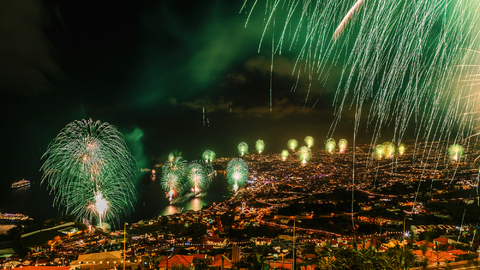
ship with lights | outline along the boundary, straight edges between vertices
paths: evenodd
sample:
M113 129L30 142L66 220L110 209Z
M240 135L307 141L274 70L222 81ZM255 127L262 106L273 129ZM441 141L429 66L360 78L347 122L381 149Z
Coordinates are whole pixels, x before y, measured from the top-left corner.
M17 222L29 220L33 220L29 216L18 213L0 213L0 222Z
M11 188L14 189L30 186L30 181L28 180L22 179L22 180L15 182L11 185Z

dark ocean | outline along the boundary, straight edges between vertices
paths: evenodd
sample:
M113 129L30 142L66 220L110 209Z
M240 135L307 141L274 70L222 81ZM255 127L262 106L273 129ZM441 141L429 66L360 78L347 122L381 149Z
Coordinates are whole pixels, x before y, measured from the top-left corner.
M161 215L169 215L184 210L197 210L214 202L219 202L229 198L232 194L229 189L228 184L223 174L219 174L213 180L209 187L201 192L199 196L195 197L192 193L187 193L182 197L178 197L170 204L163 190L160 185L160 179L151 180L150 173L144 173L141 177L137 189L138 193L136 205L126 216L120 217L118 224L111 224L113 228L118 228L125 221L131 223ZM34 219L43 220L63 215L62 209L53 205L54 194L50 194L45 183L41 184L39 179L26 179L31 181L31 186L18 189L11 189L11 183L22 179L12 179L10 182L6 181L1 181L0 192L0 212L5 213L19 213L27 215Z

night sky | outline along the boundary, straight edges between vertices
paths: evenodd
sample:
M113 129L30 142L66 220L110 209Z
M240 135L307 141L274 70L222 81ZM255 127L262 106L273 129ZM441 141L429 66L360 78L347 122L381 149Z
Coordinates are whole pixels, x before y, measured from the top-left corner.
M163 161L170 151L180 151L187 160L198 159L205 149L212 149L220 156L236 155L236 145L245 140L253 149L255 140L262 139L266 142L266 152L277 152L286 147L286 141L292 137L300 141L307 135L315 136L317 143L323 143L333 117L331 104L334 84L315 85L304 109L308 79L301 77L296 92L290 92L297 79L291 75L295 59L294 52L274 58L272 113L269 107L271 48L264 45L259 53L258 47L263 27L263 11L254 12L246 28L246 13L239 13L243 1L212 1L186 5L178 1L133 1L118 5L78 1L8 1L0 1L0 75L2 144L2 175L11 175L11 170L16 170L15 177L32 177L27 174L38 170L41 156L50 142L63 127L71 121L90 118L113 124L123 133L142 167ZM207 122L203 127L202 108L205 107Z
M275 57L272 80L273 105L270 113L270 80L271 46L267 37L258 53L258 47L263 29L264 9L259 7L252 15L246 28L247 13L239 12L244 0L226 1L222 0L202 1L187 4L183 1L128 1L121 4L100 1L4 0L0 3L0 58L1 124L3 139L0 145L2 154L1 181L12 182L22 178L38 178L42 155L50 142L64 126L73 121L90 118L115 125L125 136L129 147L142 168L165 160L170 151L180 151L187 160L199 159L204 150L212 148L220 157L237 155L236 147L239 142L246 141L253 150L256 139L263 139L266 144L265 152L279 152L286 147L287 140L293 138L302 143L305 136L310 135L316 139L316 144L322 147L333 119L332 103L338 75L341 71L333 68L327 81L320 83L314 80L309 98L305 101L309 80L301 76L295 92L291 91L297 79L291 75L296 58L295 49ZM335 133L336 139L352 140L351 112L346 111ZM207 124L203 125L202 107L206 110Z

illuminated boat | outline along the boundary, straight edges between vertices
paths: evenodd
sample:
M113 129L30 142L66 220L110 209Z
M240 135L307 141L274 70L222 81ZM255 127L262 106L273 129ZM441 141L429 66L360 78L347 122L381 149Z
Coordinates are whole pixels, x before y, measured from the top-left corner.
M22 180L15 182L11 185L11 188L16 189L16 188L20 188L28 186L30 186L30 181L28 180L22 179Z

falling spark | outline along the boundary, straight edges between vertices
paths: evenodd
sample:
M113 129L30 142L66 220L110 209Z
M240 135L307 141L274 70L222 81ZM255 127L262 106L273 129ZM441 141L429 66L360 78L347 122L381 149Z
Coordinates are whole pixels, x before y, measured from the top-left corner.
M335 42L343 31L346 26L350 20L351 20L354 15L360 8L364 2L364 0L358 0L352 7L348 12L336 29L333 35L333 42Z

